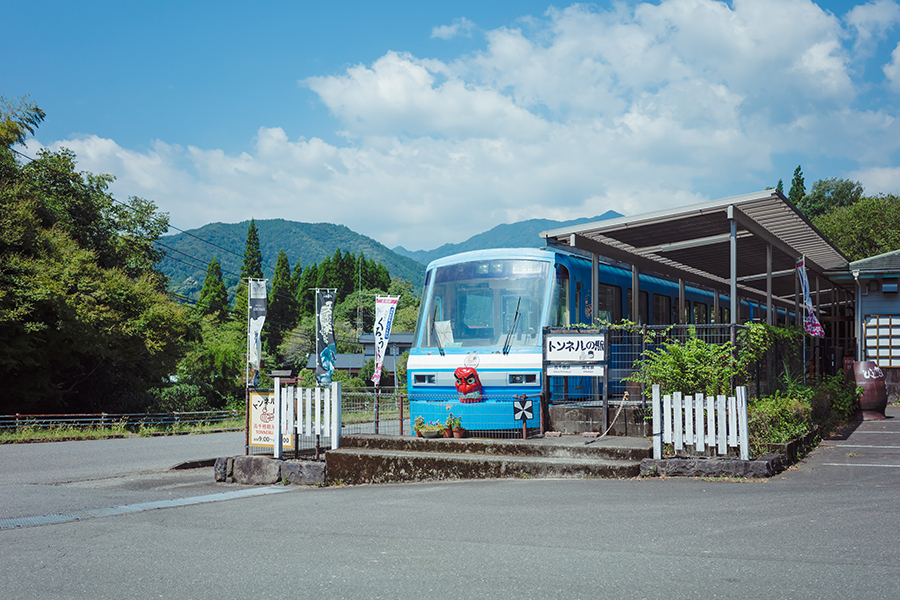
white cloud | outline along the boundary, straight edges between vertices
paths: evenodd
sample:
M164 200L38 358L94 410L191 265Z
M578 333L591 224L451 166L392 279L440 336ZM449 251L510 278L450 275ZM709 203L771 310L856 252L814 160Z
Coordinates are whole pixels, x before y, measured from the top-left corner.
M453 20L452 25L446 25L434 27L432 31L431 37L449 40L458 35L462 35L467 37L471 37L471 32L475 25L472 21L462 17Z
M845 17L845 21L856 31L856 50L861 48L870 53L873 43L885 37L886 33L900 22L900 6L893 0L876 0L869 3L853 7Z
M891 193L896 195L900 195L900 167L878 167L852 172L847 176L852 180L862 183L867 194L884 193Z
M893 100L866 105L866 86L851 69L854 38L886 35L887 28L874 24L879 14L890 16L892 2L878 2L849 12L844 21L807 0L735 0L731 5L711 0L663 0L657 4L615 4L610 11L577 4L528 21L522 29L503 27L487 32L484 49L446 62L389 51L370 65L356 64L342 72L303 80L337 120L345 141L334 145L320 139L292 138L281 127L260 128L250 149L237 155L191 146L185 148L158 142L143 153L121 148L112 140L89 137L57 142L75 149L84 169L117 174L114 192L152 198L183 229L214 221L273 218L338 222L387 244L414 249L461 241L496 224L537 217L564 219L597 215L611 208L630 215L764 188L791 174L773 170L782 155L855 163L869 193L896 189L897 170L890 162L900 149L900 132ZM883 71L900 92L900 45ZM470 22L459 19L453 34L462 34ZM435 28L434 37L450 36L450 29Z
M900 43L898 43L892 53L890 62L884 65L883 70L889 87L896 93L900 93Z

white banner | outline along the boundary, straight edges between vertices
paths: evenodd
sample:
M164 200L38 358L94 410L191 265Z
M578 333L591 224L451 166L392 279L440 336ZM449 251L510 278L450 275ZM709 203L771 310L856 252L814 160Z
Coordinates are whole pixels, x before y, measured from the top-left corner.
M266 286L267 280L249 279L249 295L248 308L249 312L248 327L248 359L253 371L250 375L249 387L254 387L258 384L261 359L261 331L266 318L267 290Z
M374 333L375 343L375 370L372 379L377 388L379 384L385 355L387 348L393 320L397 305L400 297L381 297L376 297Z

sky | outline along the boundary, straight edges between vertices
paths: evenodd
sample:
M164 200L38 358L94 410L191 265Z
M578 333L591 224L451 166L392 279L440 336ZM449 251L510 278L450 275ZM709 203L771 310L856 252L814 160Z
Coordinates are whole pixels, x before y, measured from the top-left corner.
M900 8L896 0L866 2L790 0L671 0L554 4L527 0L487 2L281 2L179 1L135 2L33 0L6 4L0 47L0 93L10 99L28 95L48 116L22 150L33 157L42 149L75 151L79 170L115 175L111 190L118 199L136 196L152 200L180 230L253 218L338 223L391 247L426 250L461 241L497 225L533 218L566 219L597 216L611 209L631 216L775 187L780 178L788 191L796 166L801 165L808 189L816 180L839 176L863 183L867 194L900 193Z

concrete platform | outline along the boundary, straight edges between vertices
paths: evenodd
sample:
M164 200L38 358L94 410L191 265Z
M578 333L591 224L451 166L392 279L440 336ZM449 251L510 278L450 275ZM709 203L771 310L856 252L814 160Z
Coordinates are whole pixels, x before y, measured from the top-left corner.
M342 436L340 449L327 451L326 456L326 483L377 483L514 477L531 478L628 478L637 476L640 471L640 460L651 455L650 440L637 438L609 437L593 441L581 436L544 437L536 436L526 440L471 438L462 439L444 438L427 439L408 436L364 435Z

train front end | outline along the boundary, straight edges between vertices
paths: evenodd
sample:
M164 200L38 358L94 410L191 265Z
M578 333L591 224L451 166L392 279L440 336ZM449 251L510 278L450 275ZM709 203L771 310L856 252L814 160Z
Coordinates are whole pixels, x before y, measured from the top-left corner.
M537 249L499 249L470 252L437 260L428 265L421 309L407 368L411 423L419 416L426 422L445 422L449 414L462 419L462 426L470 431L493 432L521 430L523 422L515 418L513 402L517 397L531 396L536 410L541 386L542 361L541 332L552 311L555 253ZM540 426L538 410L534 411L526 426L535 429Z

